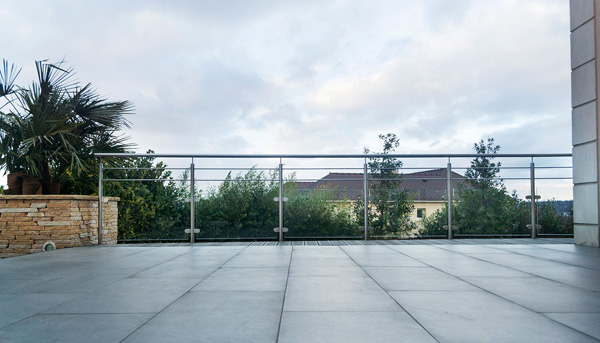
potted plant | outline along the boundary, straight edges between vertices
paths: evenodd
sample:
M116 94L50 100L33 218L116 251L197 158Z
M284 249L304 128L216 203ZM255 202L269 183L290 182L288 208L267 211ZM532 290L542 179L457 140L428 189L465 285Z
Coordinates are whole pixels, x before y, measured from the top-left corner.
M71 82L72 69L62 69L62 63L52 64L42 61L36 61L38 80L27 89L11 87L11 91L1 91L0 98L4 97L11 106L11 113L0 113L0 167L9 171L18 164L33 178L27 178L25 182L29 184L40 182L45 193L57 193L60 188L59 182L65 178L67 173L71 177L94 171L96 167L93 152L124 152L133 145L126 142L127 138L115 134L124 126L130 127L124 115L132 111L132 105L129 101L109 102L97 95L92 89L90 84L80 88L76 82ZM5 70L0 77L0 81L5 79L14 82L14 78ZM20 130L18 135L12 135L9 130ZM34 185L27 189L33 192Z
M24 157L19 154L18 150L23 138L23 134L19 117L10 112L4 114L2 109L7 108L11 111L16 108L15 104L11 101L12 97L19 89L14 82L20 71L20 69L15 68L14 64L9 65L7 61L3 60L2 67L0 71L0 98L4 99L5 103L0 103L0 166L3 166L7 173L7 183L8 189L4 189L4 194L8 195L13 194L17 195L22 193L22 178L25 161Z

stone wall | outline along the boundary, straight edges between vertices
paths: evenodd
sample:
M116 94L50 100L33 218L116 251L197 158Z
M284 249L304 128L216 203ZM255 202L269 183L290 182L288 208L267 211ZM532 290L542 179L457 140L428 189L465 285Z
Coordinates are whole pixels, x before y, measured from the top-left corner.
M98 200L98 196L62 195L5 195L0 197L0 258L8 257L44 251L44 245L53 243L56 249L69 247L84 246L98 244ZM117 205L119 198L105 197L103 208L103 244L117 244L117 224L118 216Z

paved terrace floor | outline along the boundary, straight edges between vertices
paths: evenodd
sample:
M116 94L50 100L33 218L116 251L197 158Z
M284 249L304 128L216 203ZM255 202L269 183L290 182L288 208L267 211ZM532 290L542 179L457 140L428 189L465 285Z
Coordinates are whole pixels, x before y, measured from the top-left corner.
M0 260L0 342L326 342L600 342L600 249L576 246L568 239L511 240L452 240L365 242L357 241L333 242L297 242L280 245L273 243L254 243L154 245L128 245L74 248Z

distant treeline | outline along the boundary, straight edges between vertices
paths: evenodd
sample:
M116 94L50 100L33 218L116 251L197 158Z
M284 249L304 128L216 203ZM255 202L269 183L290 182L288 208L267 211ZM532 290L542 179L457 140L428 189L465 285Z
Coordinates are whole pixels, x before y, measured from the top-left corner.
M563 214L563 215L567 215L572 212L573 208L573 200L550 200L548 201L540 201L540 203L545 204L550 204L555 208L557 212Z

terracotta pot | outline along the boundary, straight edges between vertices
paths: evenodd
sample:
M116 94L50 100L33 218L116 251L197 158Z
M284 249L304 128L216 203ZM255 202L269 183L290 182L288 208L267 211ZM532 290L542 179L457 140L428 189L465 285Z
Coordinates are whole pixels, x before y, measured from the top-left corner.
M21 171L18 172L14 172L7 175L7 185L9 189L11 189L10 195L11 194L16 195L20 195L22 192L22 190L23 176L25 173Z
M7 195L21 195L22 193L22 184L18 186L13 185L4 190L4 193Z
M60 192L61 184L59 183L43 182L42 185L43 194L53 195L55 194L59 194Z
M27 195L42 194L42 184L41 179L37 178L24 178L23 183L23 195Z
M4 195L16 195L20 195L22 193L20 192L17 194L15 193L17 192L13 189L7 188L8 189L4 189Z

